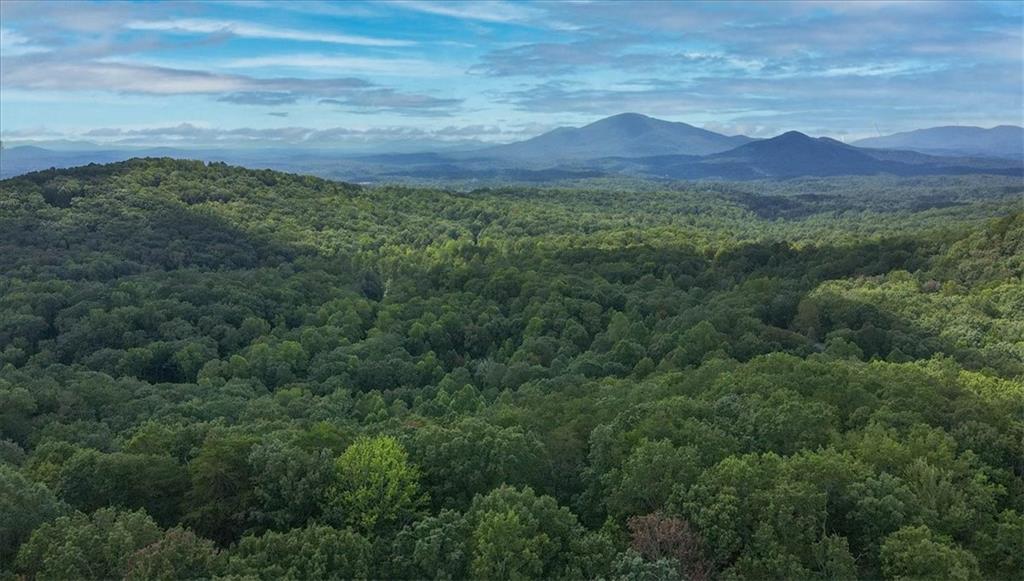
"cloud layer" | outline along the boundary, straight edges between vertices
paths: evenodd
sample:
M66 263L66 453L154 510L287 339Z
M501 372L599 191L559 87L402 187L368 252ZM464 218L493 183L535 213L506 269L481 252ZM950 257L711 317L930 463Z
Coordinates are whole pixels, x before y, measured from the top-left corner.
M987 125L1023 123L1024 5L1016 2L621 2L457 2L406 0L387 2L250 1L133 3L7 1L0 3L0 115L5 139L55 133L78 137L95 128L115 129L119 123L151 127L189 127L190 132L122 135L121 139L204 139L219 131L228 136L277 143L290 124L305 127L351 127L363 136L404 127L410 136L437 138L448 127L476 128L482 133L463 137L487 140L518 138L522 127L548 128L558 124L579 124L618 112L635 111L713 128L767 135L790 129L848 137L954 123Z
M92 129L75 135L76 139L94 141L114 147L130 146L134 147L149 146L156 144L196 147L241 147L254 146L343 149L358 146L385 146L412 142L424 144L453 144L521 139L533 133L534 128L526 127L501 128L495 125L451 125L430 129L401 126L392 126L363 129L339 126L319 128L292 126L259 129L253 128L240 128L228 129L195 125L190 122L175 125L139 128L126 128L112 127Z

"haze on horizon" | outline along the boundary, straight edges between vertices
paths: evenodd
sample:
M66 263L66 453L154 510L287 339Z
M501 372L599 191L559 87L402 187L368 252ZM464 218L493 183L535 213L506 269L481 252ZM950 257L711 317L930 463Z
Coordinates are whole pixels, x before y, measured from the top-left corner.
M580 125L627 110L725 133L764 137L791 130L848 140L940 125L1022 125L1024 4L1016 2L731 2L727 3L621 2L436 2L432 1L348 2L30 2L6 0L0 6L0 135L5 145L70 140L120 146L398 148L416 144L438 147L516 141L562 125Z

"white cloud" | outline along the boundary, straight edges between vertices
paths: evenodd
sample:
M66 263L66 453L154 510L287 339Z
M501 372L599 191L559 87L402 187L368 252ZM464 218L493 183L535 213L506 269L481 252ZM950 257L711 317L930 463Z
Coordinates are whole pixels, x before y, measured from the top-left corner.
M498 23L519 22L527 22L538 17L536 12L520 4L514 4L510 2L496 1L446 3L416 0L394 0L386 4L392 6L399 6L413 11L456 18Z
M267 128L217 128L201 122L182 122L172 125L96 128L84 131L57 132L43 128L3 132L3 138L26 142L55 137L78 140L83 139L106 146L138 146L171 144L185 147L246 145L265 146L348 146L354 144L386 144L426 142L439 143L460 143L470 141L478 141L498 143L533 135L521 129L488 125L465 125L428 128L401 126L387 126L366 128L338 127L315 128L294 126Z
M47 49L38 46L33 43L30 38L16 31L6 28L0 28L0 53L4 56L12 56L28 54L39 52L45 52Z
M355 73L426 77L444 76L461 74L463 70L420 59L395 59L314 54L282 54L276 55L241 58L224 62L219 65L225 68L240 69L276 67L302 69L318 71L325 70Z
M251 85L250 80L242 76L213 74L207 72L96 61L80 62L49 59L42 64L31 61L21 63L5 62L0 78L5 86L33 90L106 90L152 94L218 93L245 90Z
M125 23L125 28L136 30L175 32L198 34L226 33L241 37L285 40L379 47L399 47L416 45L414 41L302 30L262 26L258 24L236 21L187 18L155 21L136 20Z
M551 17L546 13L521 3L515 3L503 0L488 0L472 2L438 2L423 0L390 0L386 5L399 7L418 12L464 20L471 20L490 23L525 24L561 30L578 30L579 26Z
M191 94L217 96L219 101L243 105L276 106L294 103L300 100L317 100L321 103L342 106L354 112L364 113L390 111L405 115L438 116L449 115L463 100L398 91L357 78L346 77L332 78L261 77L237 74L226 74L125 62L64 60L57 58L42 58L30 56L6 59L0 74L0 80L6 88L34 91L97 91L157 95L184 95Z

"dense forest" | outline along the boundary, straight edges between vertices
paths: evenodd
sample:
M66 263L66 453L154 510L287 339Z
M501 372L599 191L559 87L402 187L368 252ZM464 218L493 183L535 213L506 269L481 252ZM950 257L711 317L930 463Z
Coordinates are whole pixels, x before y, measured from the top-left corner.
M169 159L140 160L38 172L0 182L0 579L352 578L689 580L726 579L1021 579L1024 562L1024 193L1020 178L992 176L826 178L737 184L592 180L558 186L444 187L359 186L288 174Z

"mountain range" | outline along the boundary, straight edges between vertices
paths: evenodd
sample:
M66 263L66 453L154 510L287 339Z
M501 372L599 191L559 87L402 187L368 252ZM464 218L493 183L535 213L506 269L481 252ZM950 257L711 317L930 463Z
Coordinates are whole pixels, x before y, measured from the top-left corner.
M577 128L563 127L521 142L462 151L350 155L324 150L296 149L256 150L196 150L161 148L155 149L54 151L27 145L0 150L0 178L40 169L116 161L136 157L172 157L221 161L244 166L313 174L336 179L373 182L401 180L480 180L537 181L618 175L668 179L712 179L735 180L845 175L929 175L983 173L1024 176L1024 155L1015 154L1024 138L1024 129L1007 125L989 129L966 127L939 127L847 144L827 137L814 138L794 130L768 139L724 135L683 123L666 121L633 113L623 113Z
M1009 175L1024 175L1021 163L1012 160L988 158L939 157L910 151L860 148L826 137L815 138L796 131L791 131L769 139L753 141L730 150L705 156L671 155L634 158L609 158L587 162L591 169L605 169L609 173L623 173L654 178L743 180L773 178L780 179L804 176L874 175L888 174L901 176L982 173Z
M1024 158L1024 128L1016 126L1004 125L987 129L973 126L944 126L899 133L887 136L863 139L853 142L858 147L893 149L903 149L938 155L963 155L1001 157L1016 159Z

